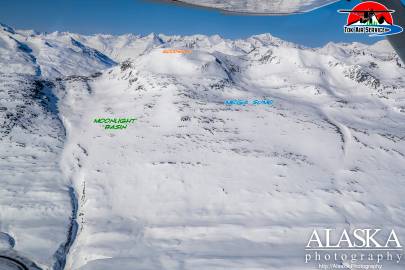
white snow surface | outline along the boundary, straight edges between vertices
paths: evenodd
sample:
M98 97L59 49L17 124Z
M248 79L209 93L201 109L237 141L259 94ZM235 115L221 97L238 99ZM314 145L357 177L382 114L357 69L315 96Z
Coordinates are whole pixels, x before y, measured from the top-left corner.
M268 34L254 36L245 40L229 40L216 36L169 36L152 34L144 37L132 35L114 36L103 35L85 36L68 33L46 34L16 30L3 26L0 30L0 120L2 124L0 147L1 192L0 197L0 249L14 249L44 269L56 269L67 256L65 269L97 270L112 269L178 270L275 269L295 270L314 269L314 265L304 264L304 249L313 228L339 228L378 227L395 229L404 240L405 124L405 67L387 42L379 42L373 45L330 43L321 48L307 48L283 41ZM136 117L136 123L123 130L106 130L93 119L104 117ZM223 105L226 99L272 99L274 105ZM71 228L76 221L79 229L71 248L59 249L68 242ZM192 54L163 54L162 49L192 49ZM69 188L73 188L78 205L77 214L73 208ZM386 269L403 269L405 264L386 265ZM37 86L44 97L28 93Z

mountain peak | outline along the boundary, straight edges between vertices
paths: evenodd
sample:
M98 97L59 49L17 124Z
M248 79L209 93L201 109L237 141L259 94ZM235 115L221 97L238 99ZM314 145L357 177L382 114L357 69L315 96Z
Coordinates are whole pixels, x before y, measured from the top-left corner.
M5 24L1 23L0 24L0 25L2 29L3 30L12 34L15 34L16 33L14 29L11 27Z
M159 35L153 32L148 35L142 37L143 39L150 40L154 43L156 44L160 44L164 43L162 39L161 39Z

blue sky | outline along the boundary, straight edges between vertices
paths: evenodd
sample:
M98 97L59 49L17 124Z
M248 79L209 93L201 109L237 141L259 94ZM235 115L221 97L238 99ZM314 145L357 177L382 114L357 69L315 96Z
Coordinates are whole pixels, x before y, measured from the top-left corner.
M4 23L19 29L34 29L42 32L67 31L85 34L102 33L117 34L132 33L145 35L153 32L158 33L187 35L192 34L218 34L227 38L243 38L251 35L270 32L274 36L308 46L321 46L330 41L341 42L357 41L367 43L372 43L381 39L358 35L348 35L343 33L343 26L346 21L346 15L337 13L337 9L353 7L360 0L354 0L350 2L343 0L335 4L322 8L310 13L286 16L243 16L225 15L213 10L199 9L166 4L161 4L138 0L1 0L0 17L0 22Z

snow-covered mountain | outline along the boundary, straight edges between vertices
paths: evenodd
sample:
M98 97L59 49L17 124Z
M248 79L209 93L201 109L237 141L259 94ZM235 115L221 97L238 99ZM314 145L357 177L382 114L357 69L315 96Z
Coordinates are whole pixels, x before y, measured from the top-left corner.
M24 257L43 269L151 269L155 270L200 269L313 269L313 265L303 263L304 247L313 228L354 228L359 226L393 228L405 240L403 186L405 178L405 67L387 42L379 42L371 46L360 44L328 44L321 48L307 48L278 39L268 34L253 36L245 40L229 40L216 36L169 36L152 34L144 37L132 35L114 36L102 35L86 36L68 33L37 33L33 31L18 31L3 25L0 29L0 122L1 126L0 157L1 182L0 210L0 252ZM98 118L137 118L136 122L121 130L107 130L93 120ZM225 100L272 100L272 104L226 105ZM191 54L166 54L163 49L191 49ZM387 269L403 269L405 263L387 265Z

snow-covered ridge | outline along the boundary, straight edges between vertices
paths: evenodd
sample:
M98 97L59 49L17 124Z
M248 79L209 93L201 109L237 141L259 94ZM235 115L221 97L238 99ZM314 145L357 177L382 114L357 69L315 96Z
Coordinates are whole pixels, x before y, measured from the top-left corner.
M0 29L0 164L2 193L0 197L0 253L13 251L32 260L42 269L151 269L155 270L200 269L313 269L312 265L304 265L302 254L308 237L314 227L353 228L357 226L396 228L400 238L405 239L403 190L398 187L404 184L405 135L405 67L388 43L380 42L370 46L362 44L328 44L321 48L307 48L264 34L241 40L228 40L218 36L169 36L153 34L147 36L125 35L120 36L98 35L88 36L57 32L48 34L16 30L3 25ZM137 118L136 123L122 131L107 131L93 121L102 117ZM230 99L266 99L275 101L272 106L226 106L223 101ZM193 50L191 54L163 54L166 48ZM403 269L403 264L389 265L387 269Z

